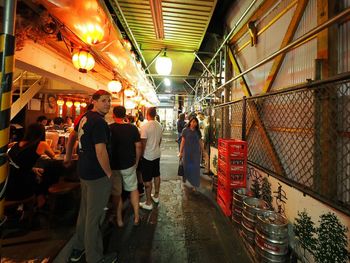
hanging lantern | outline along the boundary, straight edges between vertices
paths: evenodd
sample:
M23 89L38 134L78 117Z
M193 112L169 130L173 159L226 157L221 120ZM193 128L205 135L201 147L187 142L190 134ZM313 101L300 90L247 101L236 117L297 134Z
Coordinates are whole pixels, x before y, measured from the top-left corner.
M117 93L121 91L122 87L122 85L120 81L116 79L111 80L108 84L108 88L111 93Z
M64 105L64 101L62 99L58 99L57 102L58 107L59 106L63 106Z
M168 58L164 52L164 55L157 58L156 61L155 67L158 74L161 75L168 75L171 73L172 67L172 61L169 57Z
M143 99L142 99L139 104L142 106L146 105L147 101Z
M73 103L72 101L66 101L66 105L68 108L72 107Z
M82 50L78 50L80 51L75 52L72 57L73 66L79 70L79 72L86 73L94 67L95 63L94 57L87 51Z
M79 105L84 108L87 106L87 103L85 102L83 102Z
M124 45L128 51L130 51L132 47L131 43L126 39L124 39L123 42Z
M78 25L74 26L81 32L82 40L86 43L90 45L92 45L97 44L101 42L104 36L104 31L102 27L98 24L88 23L90 24Z
M75 107L78 108L80 107L81 103L79 101L75 101L74 104Z
M133 98L135 102L140 102L142 100L142 96L138 95L139 96L136 96Z
M135 90L130 88L126 89L124 91L125 96L130 97L134 96L135 94Z
M124 105L126 109L134 109L136 107L136 103L131 100L126 100Z

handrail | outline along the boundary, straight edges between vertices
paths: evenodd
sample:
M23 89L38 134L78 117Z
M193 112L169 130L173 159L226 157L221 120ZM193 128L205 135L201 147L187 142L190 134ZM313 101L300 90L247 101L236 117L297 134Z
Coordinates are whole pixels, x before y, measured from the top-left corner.
M324 80L319 80L301 84L292 87L263 94L256 95L249 97L244 98L247 100L254 100L260 98L283 94L287 93L296 92L294 91L309 90L315 88L319 88L319 86L322 86L330 83L342 81L346 80L350 80L350 72L345 72L347 73L342 73ZM233 104L240 102L244 99L242 98L231 101L213 106L214 109L220 108Z
M240 78L251 71L259 67L267 62L268 62L281 54L289 50L318 33L339 20L348 15L350 15L350 8L348 8L331 19L330 19L326 22L316 27L297 39L289 44L283 48L275 52L266 58L234 77L226 82L210 93L205 96L195 103L199 103L216 92L224 87L228 84Z

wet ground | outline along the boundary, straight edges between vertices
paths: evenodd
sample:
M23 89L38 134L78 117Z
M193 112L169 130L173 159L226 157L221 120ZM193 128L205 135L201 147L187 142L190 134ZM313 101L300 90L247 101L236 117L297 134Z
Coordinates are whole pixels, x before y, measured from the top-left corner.
M165 133L163 137L161 164L161 180L160 203L154 206L153 210L149 212L141 209L141 223L138 227L133 226L133 217L130 206L126 201L124 212L124 227L119 228L112 224L106 224L104 228L106 253L113 252L118 252L118 262L138 263L157 262L163 263L180 262L227 262L244 263L252 262L247 253L241 239L236 229L229 219L222 214L215 202L215 196L211 190L211 178L207 176L202 176L201 186L198 192L193 192L182 184L181 178L177 176L178 159L177 154L177 144L173 133ZM54 258L54 247L52 249L50 258L59 263L65 263L71 248L70 241L63 247L62 241L59 237L59 233L63 235L62 231L58 231L55 242L58 255ZM67 226L65 236L70 237L73 230L72 226ZM36 258L44 258L39 254ZM7 247L7 254L11 253ZM36 251L40 251L37 246ZM85 262L82 258L81 262Z

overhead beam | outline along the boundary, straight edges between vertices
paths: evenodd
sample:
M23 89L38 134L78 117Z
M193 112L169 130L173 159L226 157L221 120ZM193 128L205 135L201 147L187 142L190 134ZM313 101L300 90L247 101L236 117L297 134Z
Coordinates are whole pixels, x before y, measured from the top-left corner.
M147 74L147 76L151 76L155 78L173 78L190 79L194 79L207 78L211 79L213 77L209 76L204 76L188 75L165 75L151 74Z
M156 39L160 40L164 39L164 26L163 21L162 4L162 0L149 0L152 17L154 27L156 36Z
M107 87L108 79L104 79L92 73L81 73L76 70L72 64L72 63L61 57L56 53L38 44L32 42L28 42L21 51L17 51L15 54L15 67L32 72L45 77L59 81L72 87L90 92L100 89L106 89Z
M304 13L306 7L309 1L307 0L299 0L292 18L290 22L286 33L284 37L280 46L280 50L281 49L288 45L292 41L299 24L300 21ZM287 53L283 53L275 58L269 74L265 82L263 89L263 93L265 93L269 92L276 78L283 61Z

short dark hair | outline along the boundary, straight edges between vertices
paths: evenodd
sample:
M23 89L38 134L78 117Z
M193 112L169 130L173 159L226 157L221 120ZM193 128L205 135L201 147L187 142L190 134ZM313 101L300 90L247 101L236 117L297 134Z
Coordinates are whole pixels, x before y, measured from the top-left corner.
M45 141L45 127L42 125L38 123L32 123L34 124L30 124L27 128L23 139L24 141L28 141L30 143L36 143L40 141Z
M126 110L124 106L118 105L113 108L113 113L116 118L124 118L126 115Z
M155 118L157 114L156 109L156 107L152 107L148 108L147 112L150 117Z
M42 122L43 120L47 120L47 117L43 115L42 115L37 118L37 122Z
M100 89L101 90L97 90L92 96L92 100L97 100L102 96L104 95L111 96L111 95L108 91Z
M61 125L64 121L62 117L55 117L53 121L55 125Z

